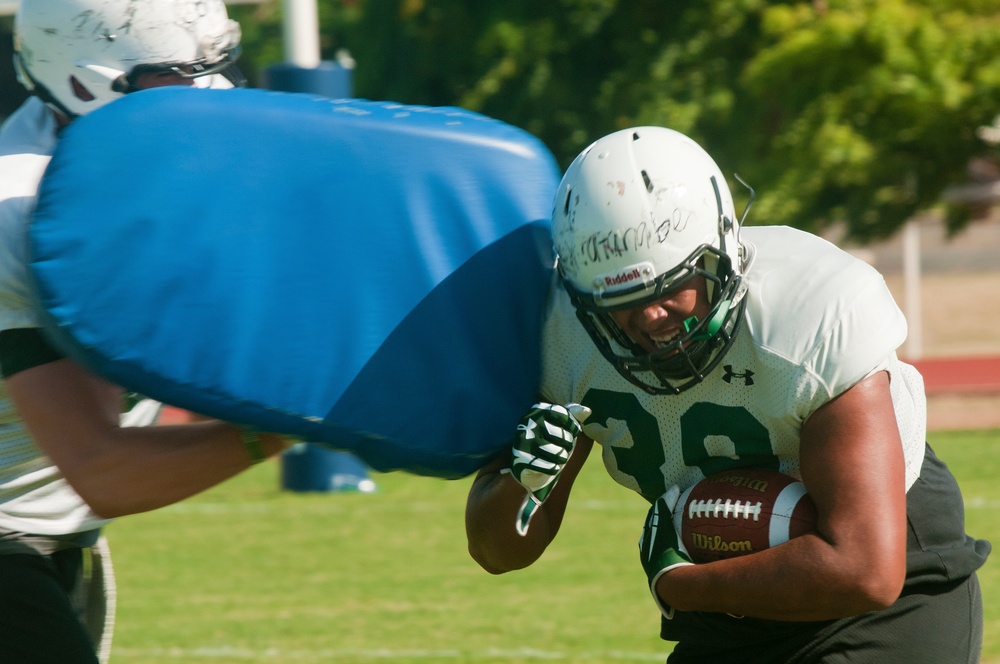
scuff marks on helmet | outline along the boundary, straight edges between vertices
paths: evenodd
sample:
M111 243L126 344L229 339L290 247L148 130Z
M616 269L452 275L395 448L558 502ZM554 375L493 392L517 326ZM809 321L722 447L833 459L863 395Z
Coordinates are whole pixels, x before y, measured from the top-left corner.
M97 13L93 10L86 10L80 12L71 19L73 37L78 39L85 36L83 33L91 19ZM100 33L100 25L90 30L91 35ZM50 28L49 34L55 34L55 29Z
M88 9L78 13L70 20L72 38L79 40L92 40L111 44L117 40L120 32L128 32L131 26L130 20L119 26L110 26L99 11ZM57 31L53 29L53 34Z
M140 4L139 0L130 0L124 9L123 14L124 21L119 28L121 30L127 34L132 31L136 14L140 9Z

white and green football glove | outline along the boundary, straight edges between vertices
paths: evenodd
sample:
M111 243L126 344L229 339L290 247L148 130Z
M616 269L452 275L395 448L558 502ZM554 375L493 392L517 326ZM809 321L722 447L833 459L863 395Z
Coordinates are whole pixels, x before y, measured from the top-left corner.
M520 421L513 448L511 467L502 471L509 474L526 489L526 496L519 510L516 525L517 533L524 536L527 532L532 517L549 495L574 448L577 436L582 432L581 424L591 413L590 409L579 404L558 405L538 402Z
M693 564L687 551L677 535L673 512L681 492L675 484L653 503L647 514L639 544L640 559L646 574L653 597L664 616L671 620L673 616L673 609L662 602L656 590L656 583L663 574L680 566Z

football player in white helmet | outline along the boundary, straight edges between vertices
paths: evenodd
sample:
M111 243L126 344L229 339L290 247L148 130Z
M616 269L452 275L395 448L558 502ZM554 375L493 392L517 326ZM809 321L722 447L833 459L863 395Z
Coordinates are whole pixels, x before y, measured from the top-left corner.
M29 286L26 231L42 176L56 143L59 128L127 93L164 85L230 87L241 80L232 65L239 52L239 27L229 19L222 0L22 0L15 21L16 65L20 80L33 95L0 128L0 474L0 661L26 664L60 662L77 664L107 661L114 613L113 578L101 529L110 518L173 503L226 479L288 445L281 437L244 431L235 425L213 421L179 426L139 427L135 418L118 420L123 393L62 355L44 338ZM83 570L88 570L90 586L83 588ZM75 604L86 596L87 606Z
M629 380L651 394L675 394L701 380L723 358L742 319L744 259L733 201L724 177L712 159L693 142L663 128L642 129L645 141L636 139L637 131L613 134L602 142L600 151L575 161L563 178L553 215L553 236L563 283L582 323L602 354ZM670 337L629 336L621 312L663 299L665 293L685 291L685 286L704 281L708 295L705 310L680 322L682 327L672 327ZM668 159L658 153L663 140L673 140L674 150ZM637 168L638 179L627 184L614 178ZM633 220L629 226L622 226L619 220Z
M518 425L513 451L481 470L470 491L466 519L470 553L484 569L497 574L531 565L558 532L575 478L597 441L609 475L650 502L639 553L654 600L663 613L661 637L677 642L668 662L841 662L912 661L977 662L982 638L982 601L976 574L991 546L964 533L962 497L954 477L926 444L926 403L920 373L895 355L906 334L906 322L876 270L814 235L784 227L742 227L726 180L713 159L689 137L663 127L636 127L604 136L581 153L567 170L554 199L552 226L559 284L554 287L544 327L541 398ZM816 532L749 555L694 566L667 517L679 491L714 473L739 467L764 467L802 480L819 510Z
M195 1L125 0L50 0L46 2L23 2L15 17L14 62L18 79L26 89L68 120L87 113L125 94L145 88L186 83L200 87L221 87L242 86L246 81L234 64L240 53L240 26L230 19L222 0Z

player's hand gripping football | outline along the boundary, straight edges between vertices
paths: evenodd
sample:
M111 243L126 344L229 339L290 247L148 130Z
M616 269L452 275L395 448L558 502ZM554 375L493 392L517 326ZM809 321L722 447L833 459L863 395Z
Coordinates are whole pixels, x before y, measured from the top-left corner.
M591 413L590 408L577 404L558 405L538 402L520 421L513 448L511 468L504 470L526 489L526 496L519 510L516 525L517 533L523 536L527 533L531 519L549 495L572 452L578 435L582 432L581 424Z
M693 564L689 555L677 535L673 517L673 512L681 493L679 488L675 484L655 501L648 511L639 543L640 560L646 573L650 589L657 604L667 618L672 618L673 609L662 602L656 590L656 583L663 574L680 566Z

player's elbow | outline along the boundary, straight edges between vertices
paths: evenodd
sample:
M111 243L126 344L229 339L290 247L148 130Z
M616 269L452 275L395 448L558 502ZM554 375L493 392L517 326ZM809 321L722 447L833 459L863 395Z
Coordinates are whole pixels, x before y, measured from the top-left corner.
M854 615L888 608L898 599L902 591L905 579L905 555L900 561L888 561L881 565L875 564L858 570L848 585L849 589L848 595L849 613Z
M482 569L491 574L498 575L528 567L536 558L515 555L509 550L492 549L478 544L470 539L468 549L471 557Z
M902 591L905 574L893 574L869 579L869 581L861 586L859 595L867 606L866 611L885 609L892 605L899 597Z
M103 503L97 500L95 506L95 502L88 502L88 505L94 514L103 519L115 519L135 513L135 510L127 510L115 505L112 503Z
M80 465L63 472L64 476L72 488L87 505L93 513L102 518L109 519L117 518L145 510L128 501L119 483L107 480L102 468Z
M885 609L892 605L898 598L901 590L887 584L870 584L866 586L858 586L852 589L852 592L848 593L846 601L842 605L841 616L846 617Z
M477 564L485 571L494 575L498 575L506 573L514 570L502 566L494 562L470 545L469 550L470 555Z
M105 519L115 519L135 512L137 510L125 508L118 495L104 487L99 486L94 483L85 482L81 483L77 482L72 486L94 514Z

